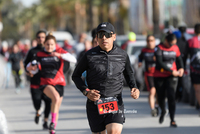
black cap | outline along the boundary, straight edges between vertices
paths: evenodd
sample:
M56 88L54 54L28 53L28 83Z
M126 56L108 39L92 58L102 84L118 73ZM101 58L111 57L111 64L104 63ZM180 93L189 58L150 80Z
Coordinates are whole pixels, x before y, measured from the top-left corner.
M107 22L102 22L104 23L100 23L97 28L97 33L100 31L105 31L109 33L115 33L115 31L114 27L111 23Z

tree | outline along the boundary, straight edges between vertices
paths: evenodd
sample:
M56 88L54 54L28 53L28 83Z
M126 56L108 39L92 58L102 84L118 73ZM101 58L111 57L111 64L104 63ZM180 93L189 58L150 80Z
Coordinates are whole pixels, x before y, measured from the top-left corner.
M3 4L4 13L5 13L5 19L7 26L4 38L9 38L15 36L15 38L32 38L39 29L45 29L49 31L58 30L68 30L72 32L72 34L79 34L82 32L90 31L94 28L96 28L99 23L105 21L111 21L111 23L115 24L116 19L113 19L109 14L110 3L118 0L60 0L40 0L40 2L29 7L23 7L18 4L14 3L13 0L1 0L9 3L13 6ZM12 19L6 16L8 14L12 14ZM12 36L7 34L11 34L12 32ZM1 2L0 7L1 9Z
M160 32L159 27L159 0L153 0L153 4L152 2L153 6L153 31L155 36L158 37Z
M19 32L17 19L16 19L18 15L19 15L21 10L20 10L22 5L19 3L15 3L11 0L4 0L0 2L1 13L2 21L4 26L3 30L1 34L2 40L9 39L11 39L18 40L21 36Z

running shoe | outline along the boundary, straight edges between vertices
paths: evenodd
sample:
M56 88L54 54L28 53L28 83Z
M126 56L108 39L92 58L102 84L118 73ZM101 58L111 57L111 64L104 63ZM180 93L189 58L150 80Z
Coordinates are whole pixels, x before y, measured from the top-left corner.
M171 127L176 128L177 126L176 122L175 121L171 121L170 126Z
M49 127L49 133L52 134L56 134L55 129L55 125L52 121Z
M155 107L155 108L157 111L157 117L159 114L159 107Z
M43 128L44 130L49 129L49 128L46 121L45 121L43 125Z
M165 111L163 112L162 112L159 119L159 123L162 124L164 120L165 114L166 116L166 111Z
M36 113L35 119L35 123L38 124L39 123L39 119L40 115Z
M157 109L152 109L151 112L152 117L157 117L158 116L157 111Z

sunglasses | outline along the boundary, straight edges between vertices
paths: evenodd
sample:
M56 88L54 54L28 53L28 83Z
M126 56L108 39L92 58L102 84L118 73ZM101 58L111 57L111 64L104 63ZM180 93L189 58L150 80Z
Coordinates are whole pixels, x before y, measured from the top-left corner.
M97 35L98 38L103 38L104 34L106 38L108 38L112 37L112 33L103 32L99 32Z

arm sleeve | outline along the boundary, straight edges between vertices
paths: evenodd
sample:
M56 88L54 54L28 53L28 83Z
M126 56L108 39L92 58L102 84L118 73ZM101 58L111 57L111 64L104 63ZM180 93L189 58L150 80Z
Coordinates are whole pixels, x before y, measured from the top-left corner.
M180 66L180 68L184 68L184 66L183 61L181 56L177 57L176 59ZM179 69L179 68L178 67L178 69Z
M61 58L66 61L70 62L75 63L78 61L76 59L72 54L68 53L63 53L65 54L61 54Z
M176 54L176 58L177 57L181 56L181 53L179 48L176 44L176 51L175 49Z
M129 56L127 55L125 67L125 70L123 72L125 78L128 85L129 85L130 89L135 88L137 88L136 81L135 82L134 72L131 66L130 59L129 61Z
M77 88L82 92L88 87L86 86L84 81L83 81L81 77L82 77L82 73L86 70L87 70L87 59L86 54L85 54L82 59L78 63L72 75L72 79L74 82Z
M31 51L29 51L26 56L24 60L24 67L27 72L26 67L29 62L31 62L32 58L31 53Z
M139 63L140 62L142 62L143 58L143 54L142 50L138 58Z
M156 60L157 62L164 70L172 72L172 70L168 67L166 65L163 61L162 57L160 56L156 56Z
M172 70L168 67L166 65L163 61L162 54L162 52L160 48L158 47L156 47L155 52L156 60L157 64L159 64L164 70L172 72Z
M24 61L23 60L23 56L21 52L20 54L20 60Z
M12 55L11 53L8 59L8 61L11 61L12 59Z
M184 60L182 61L186 62L187 59L189 55L189 49L190 51L189 44L187 41L186 48L183 54L184 54L183 57ZM184 63L182 64L186 65L186 63Z

